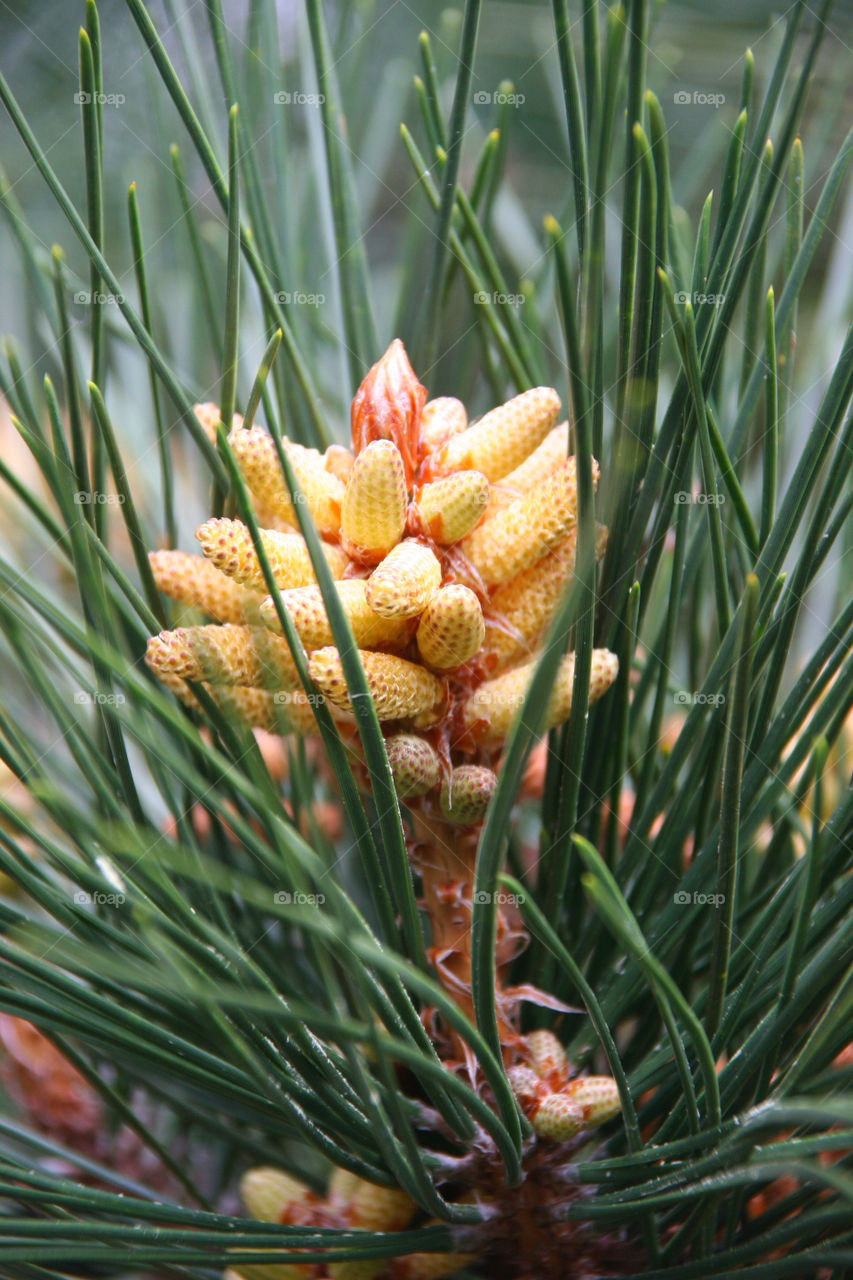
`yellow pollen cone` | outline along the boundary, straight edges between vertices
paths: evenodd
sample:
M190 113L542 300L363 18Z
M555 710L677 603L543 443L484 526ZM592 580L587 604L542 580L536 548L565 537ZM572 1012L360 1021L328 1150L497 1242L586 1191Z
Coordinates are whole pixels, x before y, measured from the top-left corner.
M445 693L443 683L421 666L391 655L367 650L358 650L369 689L379 720L413 719L420 727L426 727L440 718L444 710ZM330 701L345 709L352 708L338 649L330 646L316 650L309 658L309 670L312 680Z
M463 708L463 721L476 741L498 744L505 739L522 704L537 664L531 661L482 684L467 700ZM567 720L571 710L574 669L574 653L562 657L540 729L544 732ZM594 702L611 686L618 672L618 658L606 649L595 649L592 654L589 702Z
M507 474L492 487L487 515L490 515L547 478L568 456L569 433L568 422L563 422L548 433L540 445L517 467Z
M286 642L260 628L250 628L232 624L222 624L177 629L173 631L163 631L147 641L146 662L155 673L163 671L186 680L209 681L214 684L240 685L252 687L296 689L298 682L296 668Z
M249 489L258 503L292 526L298 527L298 520L280 464L273 438L260 427L254 426L248 429L236 428L228 436L229 444ZM344 486L340 479L327 470L323 454L283 438L283 448L292 466L301 494L319 532L329 537L339 533Z
M421 614L441 584L441 567L435 555L429 548L414 540L408 539L395 546L376 568L367 581L367 600L371 608L382 617L402 619Z
M341 514L341 542L351 557L366 564L377 564L402 537L405 525L408 498L402 457L392 440L377 439L368 444L356 457L345 489Z
M177 550L159 550L149 553L149 560L157 589L166 596L187 606L198 608L217 622L246 623L256 616L261 597L257 593L249 591L224 574L205 558Z
M553 388L539 387L522 393L506 403L495 408L465 431L450 437L438 451L437 458L439 469L444 472L472 469L482 472L490 482L498 481L520 465L539 444L555 424L560 406L559 396Z
M621 1105L618 1089L614 1079L605 1076L580 1077L569 1082L562 1091L573 1103L583 1110L584 1126L595 1126L603 1123L619 1114Z
M481 647L485 634L485 625L480 601L473 591L461 584L452 584L438 590L422 613L417 632L417 645L422 660L429 666L439 670L451 670L470 660Z
M257 1167L247 1171L240 1181L240 1196L248 1212L253 1219L272 1223L281 1222L283 1213L294 1208L302 1209L318 1203L318 1198L307 1186L284 1171L274 1167Z
M427 454L434 452L448 437L465 430L467 426L467 412L461 401L452 397L439 397L426 403L422 411L420 429L422 447Z
M574 459L569 459L558 467L547 479L484 521L459 544L460 550L472 564L486 585L492 587L507 581L533 564L552 549L576 523L577 509L576 477Z
M383 649L404 647L410 637L413 624L405 620L383 618L372 610L368 604L366 582L361 579L345 579L335 583L335 589L359 647ZM280 596L307 651L330 645L334 642L321 591L317 584L281 591ZM273 598L267 597L260 606L260 618L271 631L282 633Z
M397 734L386 739L385 744L397 794L400 799L412 799L426 794L438 785L440 774L440 759L434 748L423 738L413 734Z
M523 1037L523 1051L532 1069L538 1077L547 1081L552 1089L556 1089L566 1081L568 1070L567 1059L562 1045L554 1034L546 1030L534 1030Z
M482 473L475 471L459 471L422 487L414 504L423 532L440 545L453 544L470 532L483 517L489 501L490 484Z
M201 525L195 534L206 558L218 569L244 586L266 593L266 583L257 558L249 529L242 522L225 518L214 518ZM304 586L316 582L306 543L300 535L263 530L260 537L278 589ZM322 543L322 549L333 577L341 579L349 559L341 548L329 543Z

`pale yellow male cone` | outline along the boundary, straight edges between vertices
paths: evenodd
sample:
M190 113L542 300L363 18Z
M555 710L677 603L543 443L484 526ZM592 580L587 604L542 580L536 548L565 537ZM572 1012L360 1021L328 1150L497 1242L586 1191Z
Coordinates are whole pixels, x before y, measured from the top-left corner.
M373 440L356 457L345 489L341 513L341 542L350 556L363 564L377 564L402 537L405 525L408 498L402 456L391 440Z
M326 1271L330 1280L373 1280L386 1271L384 1259L357 1259L338 1262L331 1262L326 1264Z
M530 1119L533 1127L538 1136L554 1141L564 1141L580 1132L585 1126L584 1109L561 1092L546 1095Z
M477 742L498 744L505 739L522 705L537 664L531 661L482 684L467 700L463 708L463 723ZM574 653L561 658L554 684L547 703L541 729L544 733L567 719L571 711L574 670ZM592 651L589 697L590 704L602 696L614 681L618 672L618 658L608 650L598 649Z
M484 641L484 651L492 656L495 673L510 665L531 657L537 647L537 642L567 590L575 566L577 535L576 527L570 530L549 553L525 570L494 590L490 598Z
M467 429L467 412L461 401L452 397L439 397L426 403L422 411L421 420L421 445L428 454L436 450L441 443L449 437Z
M335 590L352 629L358 647L383 649L403 648L410 637L413 624L405 620L383 618L372 610L367 601L367 583L361 579L344 579L335 583ZM320 588L314 585L281 591L280 598L292 621L307 652L335 643ZM267 597L260 605L260 618L271 631L281 634L281 627L275 605L271 597Z
M491 769L476 765L464 765L453 770L450 781L443 780L440 793L440 808L443 815L448 821L460 824L470 824L478 822L484 818L498 782L497 776Z
M253 496L261 506L294 527L298 527L298 520L282 470L274 442L269 434L260 427L254 426L248 429L236 428L230 433L228 439L233 455ZM303 500L319 532L326 536L336 536L340 530L341 507L344 491L343 483L325 468L325 460L319 452L283 438L283 449L290 462Z
M412 799L426 794L438 785L440 773L440 760L437 752L425 739L413 734L397 734L386 739L385 744L397 794L400 799Z
M564 422L548 433L535 450L518 466L508 473L491 488L488 515L505 505L546 479L568 457L569 435L568 422Z
M402 1256L395 1260L393 1273L395 1280L445 1280L476 1261L476 1254L449 1253L445 1254L435 1253L422 1253Z
M295 689L298 685L298 675L286 642L261 629L244 627L233 624L221 624L162 631L147 641L146 662L155 673L165 672L185 680L208 681L214 684L239 685L254 687Z
M605 1076L579 1077L565 1085L562 1092L576 1105L582 1109L584 1126L595 1126L603 1123L619 1114L621 1105L618 1089L614 1079Z
M423 611L441 584L441 567L434 553L427 547L412 539L407 539L393 548L372 573L367 582L367 602L376 613L385 618L402 619L416 616Z
M412 720L417 727L427 727L441 719L445 706L445 689L441 681L421 666L389 654L365 650L358 650L368 686L379 721ZM338 650L330 646L316 650L309 658L309 671L312 680L328 699L339 707L351 709L351 703Z
M481 472L467 470L456 472L437 481L423 485L413 505L422 531L440 545L452 545L470 532L483 517L488 505L490 488L488 480Z
M330 1176L327 1191L327 1198L337 1209L349 1203L358 1189L358 1185L362 1180L355 1174L348 1170L341 1167L335 1167Z
M220 571L207 559L178 550L159 550L149 553L149 560L157 589L166 596L187 606L197 608L216 621L227 623L247 623L256 615L261 596L246 589Z
M344 446L333 444L327 448L323 457L325 469L345 485L349 478L354 460L352 452Z
M195 534L205 556L217 569L248 588L266 593L266 584L254 547L250 531L241 521L215 517L201 525ZM307 585L316 581L306 543L300 535L262 529L261 540L277 587L283 589ZM341 579L349 561L341 547L325 542L320 545L333 578Z
M472 564L486 585L490 588L508 581L547 554L577 522L577 491L574 459L569 459L558 467L548 478L479 524L458 546Z
M472 658L481 647L485 634L485 624L479 599L473 591L458 583L438 589L421 616L417 631L417 645L421 658L428 666L441 671L455 669Z
M294 1209L306 1209L319 1203L318 1198L307 1186L284 1171L274 1167L257 1167L245 1172L240 1183L240 1195L249 1215L256 1220L273 1223L281 1222L286 1213Z
M482 472L490 482L499 480L520 465L540 443L556 422L560 404L559 396L553 388L539 387L525 392L492 410L465 431L450 437L438 451L437 464L440 471L445 472L473 469Z
M531 1106L543 1095L543 1086L540 1077L529 1067L521 1065L514 1065L507 1070L507 1078L514 1095L525 1107Z
M403 1229L411 1219L416 1209L415 1204L405 1192L398 1188L383 1187L359 1178L357 1187L349 1203L348 1216L353 1226L372 1231L398 1231Z
M522 1049L531 1068L539 1079L546 1081L552 1090L557 1090L565 1083L568 1073L567 1059L562 1045L554 1034L546 1030L536 1030L524 1035Z

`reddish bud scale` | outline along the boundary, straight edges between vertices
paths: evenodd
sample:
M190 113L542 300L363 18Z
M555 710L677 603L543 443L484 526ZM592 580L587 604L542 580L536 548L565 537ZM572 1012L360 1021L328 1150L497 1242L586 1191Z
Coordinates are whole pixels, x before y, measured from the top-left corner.
M392 441L399 451L403 462L407 489L411 485L418 464L420 448L420 419L427 391L419 382L412 369L402 341L394 340L380 360L370 369L357 391L351 405L351 433L356 457L373 441L381 440Z

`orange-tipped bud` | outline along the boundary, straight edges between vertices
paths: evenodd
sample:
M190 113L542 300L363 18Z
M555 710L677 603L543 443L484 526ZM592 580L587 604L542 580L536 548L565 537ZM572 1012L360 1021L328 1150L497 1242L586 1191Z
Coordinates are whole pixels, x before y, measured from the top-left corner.
M489 500L489 482L482 473L475 471L459 471L422 487L414 504L418 522L422 531L440 545L449 545L458 541L473 529L483 516Z
M397 794L403 800L419 797L434 789L438 784L440 773L440 760L437 752L425 739L413 734L399 734L386 739L385 744Z
M341 542L351 557L365 564L377 564L399 542L405 527L407 504L407 488L402 456L392 441L378 439L369 444L356 457L344 494L341 516Z
M374 441L392 441L399 451L403 462L407 486L411 484L419 459L421 415L427 392L413 373L403 342L395 338L381 358L369 371L357 391L351 405L351 433L354 449L357 456Z
M467 412L461 401L452 397L439 397L426 403L423 409L421 419L421 446L424 453L428 455L435 451L449 437L465 430L467 426Z
M470 561L486 585L492 587L508 581L547 554L575 525L577 516L576 472L574 459L569 459L544 481L484 521L459 544L461 551Z
M407 539L393 548L372 573L367 582L367 600L373 611L385 618L405 619L422 613L441 584L441 567L434 553L427 547L411 539Z
M568 1064L563 1046L554 1034L546 1030L536 1030L523 1037L523 1047L525 1055L532 1069L540 1079L546 1082L552 1091L557 1091L565 1084L568 1074Z
M566 591L575 566L577 538L577 527L571 529L551 551L526 570L495 590L490 598L490 612L496 620L486 622L485 651L494 656L496 672L531 655ZM597 559L604 553L608 531L605 526L598 526L595 551ZM508 624L506 630L498 621Z
M412 624L404 620L384 618L373 611L367 602L367 583L361 579L345 579L335 583L335 589L359 647L383 649L404 647L410 636ZM334 643L324 601L319 586L311 585L281 592L281 601L290 616L306 650L310 651ZM270 596L260 604L260 618L269 629L280 634L281 629L274 602Z
M440 806L443 816L449 821L461 824L471 824L483 820L498 782L497 776L491 769L476 765L464 765L453 770L450 781L443 781L440 794Z
M260 427L254 426L246 430L241 427L233 429L228 438L233 455L254 498L267 511L272 512L288 524L298 528L298 520L282 470L272 437ZM341 509L344 487L340 480L326 469L323 456L317 451L283 439L283 448L292 466L302 497L320 533L329 536L335 536L340 529Z
M564 1141L574 1136L585 1127L584 1113L583 1108L560 1091L546 1095L532 1116L531 1121L534 1130L539 1136L552 1141Z
M485 634L485 625L480 601L473 591L461 584L452 584L438 590L422 613L417 632L417 643L421 658L428 666L441 671L453 669L470 660L482 645Z
M195 681L209 681L214 684L239 685L252 687L296 689L298 682L296 668L286 642L265 631L231 624L221 624L177 629L173 631L163 631L148 640L145 660L154 673L167 672L170 676Z
M487 515L490 515L547 478L568 456L569 431L568 422L563 422L548 433L542 442L521 464L507 474L492 487Z
M537 664L532 661L485 682L468 698L463 709L463 720L475 741L498 744L505 739L522 705ZM547 731L566 720L571 710L574 669L574 653L562 657L545 711L542 730ZM618 658L607 649L595 649L592 654L589 703L602 696L614 681L618 672Z
M160 550L149 553L149 560L157 589L166 596L187 606L198 608L215 621L230 623L246 623L255 617L261 597L257 594L247 590L221 572L205 558L177 550Z
M471 469L481 471L491 482L499 480L521 464L539 444L555 424L560 406L559 396L553 388L539 387L522 393L508 402L493 409L467 430L449 438L438 452L437 459L440 470L446 472Z
M219 570L252 590L266 591L266 584L254 547L249 529L240 521L216 517L201 525L195 533L205 556ZM300 535L262 530L261 539L276 585L281 589L304 586L316 582L306 543ZM341 579L348 563L347 555L334 544L322 543L323 552L333 577Z
M580 1077L569 1082L562 1091L572 1102L582 1110L584 1127L592 1127L602 1124L619 1114L621 1107L619 1092L615 1080L607 1076Z
M378 718L382 721L412 719L418 727L427 727L440 719L445 703L445 691L442 682L421 666L392 655L359 649L359 654ZM330 701L350 711L351 703L338 650L330 646L316 650L309 658L309 670L312 680Z
M305 1184L276 1167L258 1167L245 1172L240 1183L240 1195L249 1215L255 1220L272 1223L284 1222L292 1212L300 1213L319 1204L318 1198Z

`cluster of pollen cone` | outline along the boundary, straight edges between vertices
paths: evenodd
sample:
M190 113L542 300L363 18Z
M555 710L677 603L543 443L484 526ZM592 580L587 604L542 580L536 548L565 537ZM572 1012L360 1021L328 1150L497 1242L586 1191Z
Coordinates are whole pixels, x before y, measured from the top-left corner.
M530 685L545 634L574 571L578 493L567 422L557 425L560 397L549 387L526 391L469 425L463 404L452 398L427 399L397 340L359 386L351 409L352 450L332 445L325 453L283 440L299 492L317 530L341 608L348 619L383 735L396 789L413 822L409 848L431 929L430 959L442 983L469 1015L471 898L477 834L497 783L501 751ZM318 693L331 712L367 787L345 673L274 442L264 430L235 419L227 440L252 500L279 600L270 597L249 529L237 519L211 518L196 531L202 556L169 549L152 553L151 564L160 592L207 615L211 622L162 632L148 642L147 665L187 705L198 706L192 686L201 685L226 709L256 728L283 734L315 734ZM503 979L524 932L497 908L496 1005L510 1083L545 1152L615 1115L620 1108L615 1082L607 1077L573 1077L560 1045L551 1032L518 1033L518 1000L549 1004L534 988L503 988ZM402 1191L379 1187L337 1169L323 1198L278 1169L252 1169L241 1190L251 1216L284 1223L392 1231L408 1226L419 1211ZM474 1259L460 1254L416 1254L389 1260L241 1267L246 1280L282 1280L326 1276L331 1280L417 1280L450 1275ZM540 722L543 731L557 726L571 714L574 656L564 656ZM608 650L593 650L589 700L604 694L617 675L617 659ZM285 609L307 656L312 689L305 691L280 623L279 607ZM434 1038L447 1068L476 1071L459 1042L433 1024ZM214 440L220 416L215 405L198 405L196 415ZM598 531L596 554L601 555L607 534ZM477 1190L465 1193L487 1202L493 1197Z
M568 457L568 423L556 425L560 399L550 387L526 391L469 425L463 404L452 398L427 399L397 340L360 386L352 405L352 451L333 445L324 453L284 440L303 501L318 531L339 600L351 626L379 721L399 796L440 820L470 825L482 819L497 781L494 767L537 664L537 646L573 572L576 538L575 459ZM247 527L239 520L217 517L196 530L202 556L164 549L150 555L156 583L166 595L202 610L213 622L159 633L148 642L147 662L155 674L190 706L195 700L189 682L201 682L218 701L256 727L283 733L313 733L315 694L305 694ZM236 417L228 439L263 527L262 541L280 597L308 656L309 675L344 733L353 725L349 692L322 598L271 436ZM572 702L573 655L564 656L542 723L548 730L568 718ZM595 650L589 698L599 697L616 677L617 658L606 650ZM196 414L212 434L219 417L215 405L200 405Z

